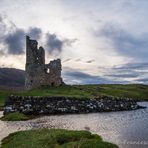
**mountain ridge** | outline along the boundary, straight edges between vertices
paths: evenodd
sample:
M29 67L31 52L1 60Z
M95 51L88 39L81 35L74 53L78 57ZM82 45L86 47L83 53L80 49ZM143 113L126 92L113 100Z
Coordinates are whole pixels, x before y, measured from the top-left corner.
M4 68L0 67L0 87L24 87L25 81L25 71L23 70L18 69L14 68L6 68L6 67Z

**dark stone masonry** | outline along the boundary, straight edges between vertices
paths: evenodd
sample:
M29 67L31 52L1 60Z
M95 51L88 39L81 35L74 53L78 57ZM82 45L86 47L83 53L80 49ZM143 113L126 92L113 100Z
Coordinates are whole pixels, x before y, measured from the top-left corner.
M84 113L101 112L116 111L133 110L141 108L143 108L136 103L138 102L128 99L122 100L118 98L108 97L101 97L94 99L81 98L81 99L76 98L64 97L39 97L25 96L27 97L21 96L9 96L6 100L4 110L4 114L14 112L20 112L26 114L34 115L38 115L47 114L47 115L56 114L76 113Z
M47 64L45 64L45 51L43 47L39 47L38 49L38 42L35 40L30 39L30 37L28 36L26 36L26 60L25 73L26 71L25 80L25 88L28 90L39 87L40 86L46 85L51 86L58 86L64 84L64 83L61 76L61 72L62 68L61 61L62 60L58 59L51 61Z

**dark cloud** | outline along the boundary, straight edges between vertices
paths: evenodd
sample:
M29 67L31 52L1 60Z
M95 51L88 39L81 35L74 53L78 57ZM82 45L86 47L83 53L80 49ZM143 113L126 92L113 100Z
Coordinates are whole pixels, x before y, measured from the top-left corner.
M25 36L28 35L32 37L30 38L39 39L41 36L42 32L40 28L34 27L30 27L27 31L17 27L13 22L8 20L6 16L0 16L0 44L4 46L5 46L5 52L3 47L3 49L0 49L0 53L4 55L5 54L12 54L16 55L23 54L25 49ZM6 22L8 23L5 23Z
M51 53L56 52L61 53L62 52L63 48L65 45L70 46L75 42L78 40L76 39L60 39L56 34L52 34L48 33L46 35L46 43L47 49L49 52L49 53L53 54Z
M125 56L130 57L132 57L136 59L142 60L147 59L148 51L148 33L147 33L140 35L136 35L132 34L129 32L116 25L117 26L115 26L108 24L103 27L103 29L96 35L103 36L111 42L118 53Z
M139 79L135 80L142 83L148 83L148 78L141 78Z
M135 73L126 73L120 74L116 74L104 75L107 76L117 78L136 78L140 75L138 74L134 72Z
M5 45L8 47L8 54L13 54L17 55L22 54L24 53L25 45L25 36L28 35L32 38L38 40L41 36L42 32L40 28L34 27L30 27L28 31L26 31L22 29L16 27L15 29L16 30L12 32L7 34L3 37Z
M24 44L24 40L23 40L25 37L25 31L22 29L17 28L15 25L15 24L8 20L6 16L5 17L1 16L0 17L0 44L2 44L5 48L2 49L1 52L4 56L4 53L11 54L20 54L24 53L24 48L23 50Z
M131 81L130 79L128 80L128 78L133 78L135 79L131 82L136 83L136 82L140 83L138 82L144 83L148 83L146 80L147 77L148 79L148 72L147 74L148 68L148 63L128 63L126 64L117 66L108 68L108 69L105 69L106 72L108 70L108 73L110 74L106 75L105 76L112 80L116 80L118 81L120 80L118 79L123 80ZM144 78L146 79L143 79Z
M42 34L42 30L40 28L34 27L30 27L27 34L32 38L36 39L36 40L40 39L40 38Z
M17 28L14 32L10 33L5 36L4 41L5 44L8 48L8 54L17 54L15 55L23 54L24 52L25 40L24 42L25 37L25 33L24 30L20 29Z
M51 54L54 50L55 51L61 52L63 48L64 44L64 41L60 40L57 36L58 35L54 34L47 33L46 38L47 42L46 40L47 48L47 49Z
M69 57L68 59L64 60L63 63L67 62L71 60Z
M63 40L66 45L69 46L73 46L71 45L77 41L79 40L75 38L76 39L67 39Z
M63 73L64 80L69 83L73 83L86 84L102 84L109 83L113 83L113 81L111 81L108 79L98 76L94 76L87 73L85 73L81 71L76 70L69 68L68 69L64 68L65 71Z
M95 61L93 58L92 60L89 60L85 62L87 63L91 63Z
M142 62L144 63L129 63L122 65L118 65L120 66L113 67L113 69L124 70L138 70L147 69L148 71L148 63L146 62Z
M31 38L38 39L41 37L42 32L40 28L32 27L28 29L30 30L26 31L24 30L16 27L14 31L6 34L3 37L3 43L6 44L4 45L8 47L8 54L12 54L16 55L23 54L25 49L25 36L28 34Z
M1 49L1 53L10 54L14 54L16 55L23 54L25 49L25 36L28 35L32 38L38 40L40 39L42 35L42 31L41 28L35 27L31 27L27 30L23 30L23 29L17 27L13 22L9 21L8 20L6 24L4 20L8 18L2 18L4 17L0 16L0 44L4 45L6 47L4 52L3 53ZM45 42L48 51L52 54L54 52L61 53L65 44L66 46L70 46L78 39L60 39L56 34L52 34L48 33L46 35L46 44Z

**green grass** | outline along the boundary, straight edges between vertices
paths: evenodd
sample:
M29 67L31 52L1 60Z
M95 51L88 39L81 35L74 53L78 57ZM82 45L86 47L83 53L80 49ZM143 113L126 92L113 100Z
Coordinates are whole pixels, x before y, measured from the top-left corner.
M36 130L33 130L16 132L11 134L7 137L2 140L2 148L10 148L14 147L15 148L91 148L117 148L117 146L113 144L106 142L104 142L100 136L91 134L90 132L86 131L71 131L59 129L40 129Z
M148 100L148 85L136 84L129 84L125 85L117 84L102 84L100 85L75 85L71 86L69 85L54 87L47 87L47 86L32 90L28 91L19 92L1 91L0 92L0 105L1 107L4 103L4 100L6 96L13 94L14 95L33 96L65 96L69 97L86 98L94 98L98 96L103 95L113 96L126 98L127 97L137 99L143 99Z
M0 91L0 106L3 106L4 104L5 98L13 93L7 91L1 90Z
M21 113L15 112L16 113L11 113L7 114L0 118L2 121L24 121L29 119L30 118L25 115Z
M51 87L47 86L41 87L37 89L32 90L20 93L20 95L29 96L60 96L75 97L79 97L77 98L86 97L92 97L92 95L87 92L81 91L80 90L80 89L74 86L64 85L66 86Z

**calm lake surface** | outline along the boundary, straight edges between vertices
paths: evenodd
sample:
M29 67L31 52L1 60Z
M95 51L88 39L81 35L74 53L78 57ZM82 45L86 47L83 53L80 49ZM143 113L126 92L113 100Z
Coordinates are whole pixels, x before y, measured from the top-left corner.
M4 137L8 135L8 134L16 131L23 130L46 127L47 128L60 128L78 130L85 130L83 129L89 130L93 133L94 133L98 134L102 136L104 140L115 143L121 148L148 148L148 102L141 102L140 105L147 106L147 108L146 109L142 109L131 111L114 112L102 113L80 114L79 115L75 114L76 115L45 116L40 118L27 121L15 122L6 122L0 121L0 140Z

